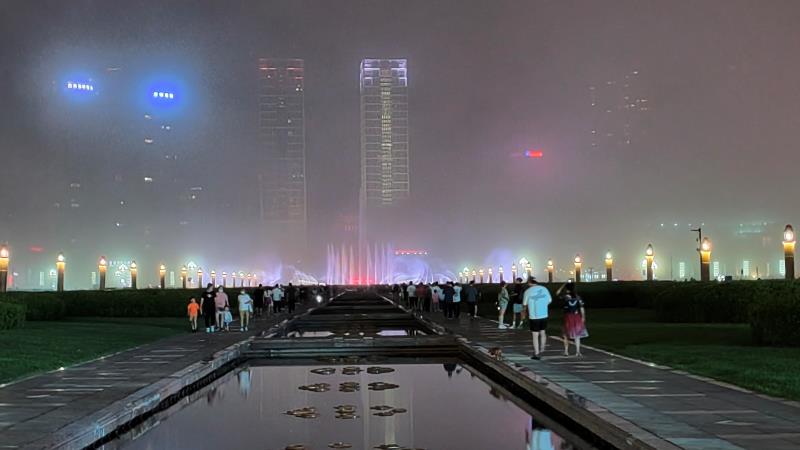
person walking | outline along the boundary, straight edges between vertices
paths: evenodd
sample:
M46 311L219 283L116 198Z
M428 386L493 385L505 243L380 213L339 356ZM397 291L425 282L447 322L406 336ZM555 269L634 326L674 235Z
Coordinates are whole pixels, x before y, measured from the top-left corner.
M216 294L213 285L209 283L206 289L201 295L200 312L203 315L205 324L206 332L209 333L214 332L216 323L215 321L216 315L215 296Z
M416 287L413 282L409 282L408 286L406 288L407 295L409 308L412 312L416 312L417 308L417 300Z
M529 319L529 328L532 334L533 346L534 353L532 359L539 360L546 347L546 332L548 316L548 306L552 302L552 298L548 289L543 286L539 285L535 278L529 276L527 286L529 287L524 291L523 298L523 304L527 312Z
M297 300L298 294L297 289L290 282L286 289L285 296L287 301L288 311L290 314L294 312Z
M442 290L439 286L438 282L434 282L430 290L431 292L431 312L440 312L440 301L442 298Z
M509 294L506 285L505 281L500 281L500 290L498 294L498 308L499 312L498 323L499 323L498 328L501 329L506 329L509 327L504 324L504 320L506 311L509 301Z
M562 329L562 337L564 345L564 356L569 356L569 340L573 338L576 349L575 357L581 357L581 339L589 336L587 335L585 309L582 299L577 295L575 283L567 283L559 288L556 295L562 298L564 302L564 313Z
M424 283L420 281L417 286L416 293L418 301L417 310L419 312L425 311L425 305L427 293L427 289Z
M471 280L467 286L464 291L468 308L468 312L470 316L473 320L477 318L477 309L478 291L475 285L475 281Z
M522 328L523 324L523 294L527 288L522 282L522 278L516 278L513 293L511 294L512 310L512 323L511 328Z
M226 309L230 308L229 307L229 300L227 295L224 291L224 287L220 286L216 294L214 301L216 309L216 321L218 329L222 329L224 322Z
M194 297L192 297L187 308L188 315L192 333L197 331L197 324L198 314L200 309L200 305L199 305Z
M460 283L456 283L453 287L454 291L453 298L453 315L455 319L460 319L460 306L461 300L462 286Z
M274 309L275 313L281 313L283 308L283 298L284 294L279 284L276 284L273 288L271 292L272 302L273 300Z
M400 284L401 294L403 298L403 303L406 307L410 307L408 291L407 290L408 285L404 282Z
M449 280L443 288L443 294L444 308L443 308L445 319L453 319L453 300L455 293L453 282Z
M265 303L265 291L262 284L259 284L255 290L253 296L254 318L262 317L264 311Z
M423 312L431 312L432 302L432 293L430 284L422 284L423 293L420 297L422 304L422 308Z
M240 331L248 331L250 321L250 317L253 311L253 306L254 302L252 298L246 293L245 289L242 289L237 299L238 303L240 320Z

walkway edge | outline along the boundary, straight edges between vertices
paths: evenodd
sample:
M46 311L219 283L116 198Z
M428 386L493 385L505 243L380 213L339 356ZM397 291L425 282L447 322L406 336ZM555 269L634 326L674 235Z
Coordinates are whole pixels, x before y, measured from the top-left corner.
M469 357L474 358L540 400L547 405L615 447L621 449L677 450L681 448L598 405L574 393L554 382L530 370L508 360L499 360L489 355L489 350L438 324L423 317L417 317L439 332L457 336L463 352Z

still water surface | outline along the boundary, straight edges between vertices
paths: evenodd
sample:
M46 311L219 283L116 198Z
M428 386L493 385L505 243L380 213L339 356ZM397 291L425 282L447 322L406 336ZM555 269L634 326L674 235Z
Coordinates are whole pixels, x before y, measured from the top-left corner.
M132 450L235 449L282 450L293 444L302 444L304 449L323 450L336 443L350 444L352 449L397 448L440 450L486 450L491 449L556 450L577 448L553 431L542 427L533 418L475 375L471 368L451 362L446 364L384 364L353 365L357 373L343 374L344 365L264 366L248 366L240 367L103 448ZM395 369L388 373L367 373L369 366ZM385 390L371 390L369 384L376 382L388 383ZM324 390L326 382L331 389L320 392L299 389L302 385ZM285 414L291 410L305 412L309 419ZM336 370L333 374L310 372L326 367ZM353 391L354 383L358 383L359 390Z

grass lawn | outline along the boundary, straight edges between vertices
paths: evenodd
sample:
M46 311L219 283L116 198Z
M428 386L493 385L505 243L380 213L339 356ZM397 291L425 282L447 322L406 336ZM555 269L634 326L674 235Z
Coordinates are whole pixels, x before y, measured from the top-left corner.
M763 393L796 400L800 399L800 348L757 347L751 344L750 327L746 324L675 324L654 322L653 311L628 309L587 310L587 325L590 335L584 342L588 345L646 361L667 365L674 368L724 381ZM551 319L550 335L560 335L561 318L560 313Z
M51 370L89 360L104 355L151 342L163 338L186 332L189 323L184 319L176 318L82 318L50 322L27 322L23 328L0 331L0 383L10 381L28 375Z

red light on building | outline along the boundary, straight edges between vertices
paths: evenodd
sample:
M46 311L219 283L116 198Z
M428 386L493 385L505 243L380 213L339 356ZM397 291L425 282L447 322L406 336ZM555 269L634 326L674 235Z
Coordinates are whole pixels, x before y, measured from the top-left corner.
M543 156L543 151L540 149L533 149L529 150L525 150L524 155L526 158L533 159L541 159Z
M32 246L28 249L33 253L41 253L45 250L42 247L38 246Z

